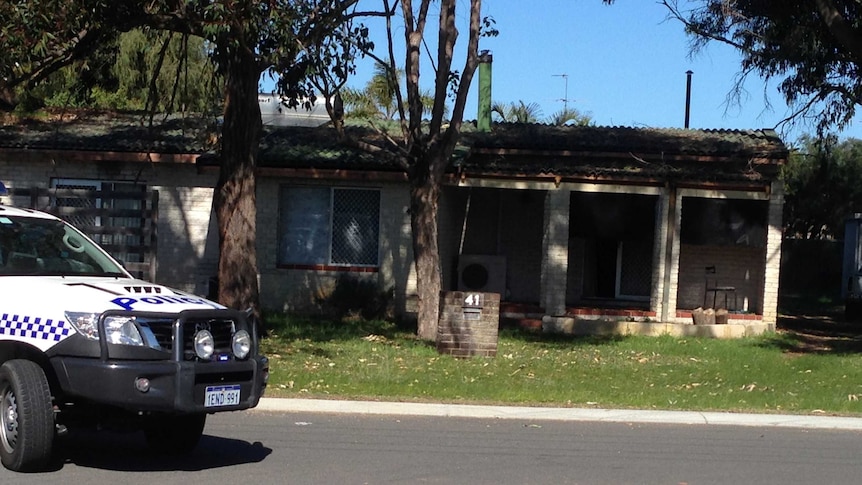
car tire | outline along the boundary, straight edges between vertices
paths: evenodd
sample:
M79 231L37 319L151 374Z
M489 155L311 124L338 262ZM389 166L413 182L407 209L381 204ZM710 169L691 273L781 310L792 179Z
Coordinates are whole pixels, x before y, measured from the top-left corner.
M185 415L151 417L144 430L147 443L151 451L157 454L168 455L182 455L190 453L197 445L203 433L207 415L202 413Z
M16 359L8 361L0 367L0 445L0 460L6 468L15 471L36 471L44 468L50 460L55 430L51 392L44 372L40 366L32 361Z

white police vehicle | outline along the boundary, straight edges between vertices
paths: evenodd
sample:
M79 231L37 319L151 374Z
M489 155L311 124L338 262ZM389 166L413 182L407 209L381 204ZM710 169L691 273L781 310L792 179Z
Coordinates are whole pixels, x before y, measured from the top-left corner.
M41 212L0 205L0 427L0 458L6 468L18 471L39 470L49 463L54 437L78 426L95 426L126 430L143 430L150 448L161 453L190 452L200 439L208 413L248 409L257 405L268 380L268 360L259 354L257 328L247 315L199 297L133 278L121 265L81 232L58 218Z

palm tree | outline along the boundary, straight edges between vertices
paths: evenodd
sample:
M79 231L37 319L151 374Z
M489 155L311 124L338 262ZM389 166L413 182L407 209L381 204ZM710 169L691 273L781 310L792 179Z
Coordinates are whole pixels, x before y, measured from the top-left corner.
M508 105L496 102L492 106L492 112L497 114L501 122L522 123L538 123L542 113L541 109L537 103L532 103L526 104L520 100L516 103L509 103Z
M548 119L548 123L557 126L594 126L594 121L590 115L584 114L573 108L564 108L553 115Z
M590 126L594 125L593 118L589 115L583 114L577 110L572 108L565 108L555 113L543 121L541 109L537 103L528 103L520 100L516 103L512 103L506 104L498 102L493 103L491 112L496 114L499 121L511 123L545 123L557 126Z
M361 91L348 87L341 92L345 107L345 116L354 118L394 120L397 114L397 105L396 94L399 87L398 79L404 76L404 70L398 69L393 73L386 64L376 63L373 76ZM426 112L433 106L433 97L428 91L422 93L421 99Z

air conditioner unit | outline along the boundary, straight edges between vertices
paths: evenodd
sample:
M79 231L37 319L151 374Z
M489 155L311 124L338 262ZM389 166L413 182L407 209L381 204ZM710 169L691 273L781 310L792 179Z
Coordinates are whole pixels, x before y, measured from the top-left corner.
M471 291L497 293L504 297L506 292L506 261L505 256L487 255L460 255L458 263L458 291Z

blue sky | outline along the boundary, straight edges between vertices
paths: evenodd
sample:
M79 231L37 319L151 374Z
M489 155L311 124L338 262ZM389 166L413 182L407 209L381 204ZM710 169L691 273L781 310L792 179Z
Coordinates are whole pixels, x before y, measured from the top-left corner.
M774 86L767 86L760 78L751 77L745 85L747 94L739 104L727 103L739 70L739 55L730 47L715 43L692 58L689 54L689 42L679 21L667 20L667 8L650 0L617 0L613 6L605 6L601 0L483 0L483 14L494 17L500 36L482 39L479 49L489 49L494 56L492 96L495 102L514 102L537 103L548 118L566 105L591 116L598 125L671 128L684 126L686 81L686 70L693 70L690 124L691 128L724 128L731 129L772 128L787 115L788 109ZM350 84L360 89L371 76L371 61L366 60ZM475 119L477 90L474 82L464 119ZM813 128L803 126L784 132L785 141L792 144L801 133L813 132ZM383 31L372 23L373 36L377 39L377 52L385 52ZM862 124L858 121L841 135L862 138ZM468 5L466 0L461 0L459 14L466 19ZM377 6L376 0L363 0L365 7ZM456 50L463 53L466 32ZM422 75L430 81L433 75L426 67ZM772 105L769 109L765 96Z

